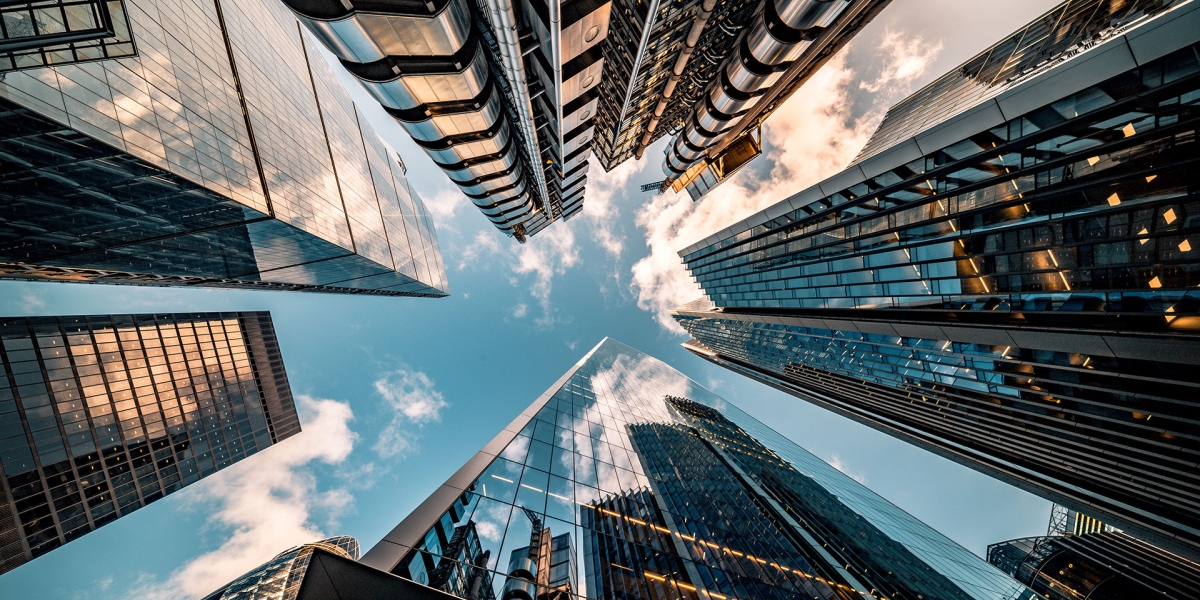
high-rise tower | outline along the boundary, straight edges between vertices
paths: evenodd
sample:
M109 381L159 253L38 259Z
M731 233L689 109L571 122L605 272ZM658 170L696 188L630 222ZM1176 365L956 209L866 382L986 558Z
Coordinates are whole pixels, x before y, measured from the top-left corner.
M499 229L520 241L581 210L589 158L594 150L606 170L643 153L647 145L664 136L672 136L665 171L680 190L693 181L721 180L758 154L757 126L891 0L728 0L685 0L446 0L400 3L354 0L284 0L455 183Z
M1047 535L1010 540L990 545L986 554L989 562L1051 600L1132 600L1151 597L1175 600L1192 600L1200 588L1200 564L1147 543L1080 513L1054 505Z
M464 594L462 586L443 585L439 589L465 599L538 600L564 597L669 599L863 598L1028 599L1033 594L980 559L660 361L610 339L604 339L366 555L363 564L434 586L431 574L450 564L466 568L487 567L492 588ZM477 533L479 548L473 555L460 555L452 541L463 527Z
M3 3L0 53L0 278L428 296L446 296L448 288L434 230L427 210L409 186L399 157L370 128L311 39L277 0L90 0L77 2ZM69 42L63 28L79 28ZM24 34L20 45L10 36Z
M833 177L679 252L706 298L673 311L693 339L685 345L698 355L1185 555L1200 556L1200 470L1196 365L1200 363L1200 181L1197 177L1200 85L1200 2L1091 0L1065 3L895 106L857 160Z
M269 312L0 318L0 466L4 467L0 490L0 571L5 572L301 431Z

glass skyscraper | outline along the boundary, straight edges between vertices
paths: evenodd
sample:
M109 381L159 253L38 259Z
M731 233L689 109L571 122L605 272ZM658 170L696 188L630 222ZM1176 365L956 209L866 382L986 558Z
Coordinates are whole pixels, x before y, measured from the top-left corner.
M430 215L408 184L402 160L370 128L311 39L284 5L274 0L128 0L5 4L0 9L8 36L30 34L25 47L0 56L0 278L430 296L448 294L445 272ZM95 37L47 46L30 22L51 26L66 13L72 25L88 6L110 28L93 28ZM0 37L0 50L16 43Z
M269 312L0 318L0 459L0 493L0 574L300 432L300 426Z
M1027 588L660 361L610 339L604 339L366 555L361 562L467 600L534 600L568 598L690 599L861 598L1021 599L1034 597Z
M279 553L273 559L206 596L203 600L296 600L315 553L322 552L350 560L357 560L359 556L359 544L355 538L348 536L338 536L294 547Z
M1200 589L1200 564L1152 545L1119 531L1103 531L1081 534L1057 535L1015 539L988 546L988 560L992 564L1026 584L1049 600L1133 600L1155 598L1174 600L1193 600Z
M693 336L685 347L712 361L1191 557L1200 555L1200 431L1197 427L1200 350L1200 186L1196 132L1200 119L1200 2L1087 0L1067 2L894 107L859 158L847 170L679 252L706 297L673 311L677 322Z

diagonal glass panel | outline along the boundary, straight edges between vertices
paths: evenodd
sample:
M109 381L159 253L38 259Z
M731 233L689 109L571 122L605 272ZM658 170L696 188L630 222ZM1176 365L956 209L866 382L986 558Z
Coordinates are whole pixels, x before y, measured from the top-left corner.
M1032 599L1031 591L662 362L610 339L597 346L536 414L392 571L469 600L561 600L566 598L664 600L822 598L933 598L975 600ZM429 575L450 570L449 564L480 584L464 586ZM480 541L467 549L449 542L472 531Z

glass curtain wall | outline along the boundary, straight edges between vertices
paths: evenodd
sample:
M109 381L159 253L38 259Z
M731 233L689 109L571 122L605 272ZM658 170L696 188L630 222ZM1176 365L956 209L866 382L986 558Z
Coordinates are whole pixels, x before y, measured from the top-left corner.
M565 598L700 599L803 598L931 598L992 599L1032 597L1027 589L877 495L662 362L608 338L595 348L536 414L392 571L469 600L536 600ZM489 587L448 585L434 575L448 571L447 562ZM465 529L476 536L479 546L466 554L455 541Z

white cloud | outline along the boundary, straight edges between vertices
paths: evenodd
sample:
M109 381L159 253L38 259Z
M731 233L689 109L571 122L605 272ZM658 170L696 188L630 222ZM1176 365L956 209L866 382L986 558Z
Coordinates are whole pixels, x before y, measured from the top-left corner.
M477 232L472 242L463 249L458 267L460 271L470 267L488 268L498 264L508 267L514 274L508 282L515 287L525 286L541 310L541 315L534 320L536 325L543 328L550 327L559 321L551 299L554 277L562 274L579 263L579 255L574 232L570 222L556 225L528 239L523 245L492 230L482 230ZM513 317L522 318L528 314L528 306L521 302L514 309Z
M614 200L617 195L628 190L632 179L642 171L643 163L639 161L628 160L609 172L604 172L598 160L593 157L589 169L586 197L582 211L583 219L593 239L611 258L619 258L624 248L624 237L615 232L613 228L618 222L620 212Z
M528 310L528 305L522 302L516 305L512 309L512 316L519 319L527 316Z
M177 570L165 582L143 581L131 595L141 598L198 598L229 582L292 546L321 539L327 535L313 522L314 510L323 513L327 521L333 519L352 503L353 497L344 489L319 489L311 468L315 462L341 464L352 450L356 437L347 424L354 417L348 403L297 395L297 401L303 420L302 432L187 488L190 503L217 506L209 523L218 529L233 531L218 548L193 559Z
M456 188L450 186L447 181L447 185L439 185L437 191L428 197L421 198L430 215L435 220L435 228L440 231L457 231L457 221L456 216L459 208L473 204Z
M898 31L886 29L880 41L879 51L890 57L874 81L860 81L859 89L874 93L896 88L907 89L908 83L923 75L932 61L940 52L943 46L941 42L931 44L921 37L913 37Z
M558 321L555 315L556 311L550 301L553 279L555 275L563 274L578 263L579 257L573 229L568 226L560 225L552 231L545 231L541 235L533 237L515 249L515 263L512 270L519 274L533 276L533 281L529 286L529 292L537 301L543 314L534 321L539 327L550 327Z
M861 484L866 485L867 481L864 475L850 471L837 454L833 454L828 461L829 464L854 480Z
M409 425L421 426L426 423L440 420L442 410L450 405L435 388L434 383L425 373L402 367L383 376L374 382L374 387L392 412L390 421L380 434L377 442L373 448L381 457L388 458L405 455L417 449L417 435Z
M848 164L867 141L887 105L908 90L903 86L929 66L941 46L930 46L918 38L907 42L893 35L880 47L882 72L868 87L852 86L857 73L847 63L847 50L838 53L766 122L763 129L765 155L758 161L773 160L766 177L762 176L762 165L751 164L695 204L686 193L664 193L639 209L635 221L645 232L650 254L633 265L631 285L642 309L654 312L659 323L669 331L683 333L670 317L668 310L702 295L681 264L676 251L820 181ZM860 115L853 114L854 89L874 92L870 110ZM662 160L654 152L646 160Z
M500 529L498 525L489 521L479 521L477 523L476 530L480 537L493 542L499 542L501 538Z
M481 230L476 233L474 240L462 251L458 268L460 272L469 266L479 265L482 260L495 255L501 251L500 243L501 233L489 230Z

